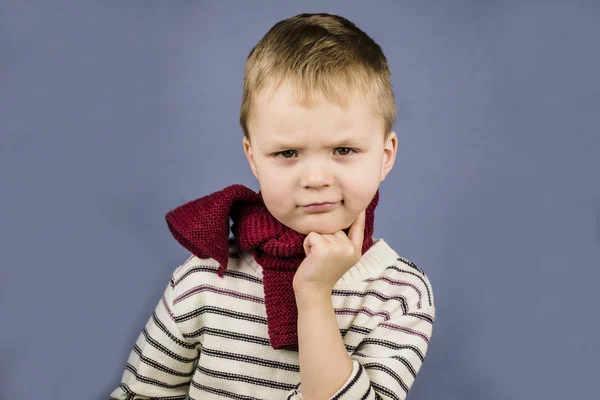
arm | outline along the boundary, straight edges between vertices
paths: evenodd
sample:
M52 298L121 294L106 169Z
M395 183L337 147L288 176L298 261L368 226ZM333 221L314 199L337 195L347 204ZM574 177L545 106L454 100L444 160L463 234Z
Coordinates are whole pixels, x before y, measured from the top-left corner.
M340 334L331 296L326 293L319 292L311 294L304 293L296 296L296 301L298 309L298 336L300 371L303 398L307 400L318 399L329 399L348 379L354 367Z
M173 313L174 283L173 278L165 291L152 316L139 336L128 358L120 386L112 392L110 399L121 400L167 399L172 400L186 399L190 382L194 372L195 364L199 354L195 344L184 337L175 322Z
M432 331L435 308L431 306L405 313L399 310L377 326L371 333L364 338L350 357L347 354L336 323L330 299L325 305L319 306L309 300L299 299L299 341L301 384L302 399L307 400L335 399L340 400L369 399L385 399L404 400L420 369L425 357Z
M433 327L434 304L423 308L418 303L412 312L402 307L383 313L384 318L358 345L352 356L348 356L345 346L340 334L331 298L331 291L341 276L361 259L365 214L364 210L351 226L347 235L342 231L330 234L309 233L304 242L306 256L295 273L293 285L298 309L298 336L301 388L301 394L295 389L287 399L321 400L326 399L352 400L359 399L405 399L425 357ZM372 318L381 319L381 314Z

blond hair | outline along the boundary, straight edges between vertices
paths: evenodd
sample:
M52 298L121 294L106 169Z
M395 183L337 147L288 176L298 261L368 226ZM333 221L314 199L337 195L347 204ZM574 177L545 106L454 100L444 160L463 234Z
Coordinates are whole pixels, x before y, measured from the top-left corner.
M329 101L346 108L352 95L370 96L374 103L375 112L383 119L386 136L391 132L396 118L396 107L387 60L378 44L354 24L341 16L322 13L318 14L302 14L277 22L256 45L249 54L245 68L242 100L240 112L240 123L245 136L249 136L248 125L251 114L253 99L256 94L266 87L278 87L283 81L290 82L299 94L298 102L303 106L310 107L316 96L322 94Z

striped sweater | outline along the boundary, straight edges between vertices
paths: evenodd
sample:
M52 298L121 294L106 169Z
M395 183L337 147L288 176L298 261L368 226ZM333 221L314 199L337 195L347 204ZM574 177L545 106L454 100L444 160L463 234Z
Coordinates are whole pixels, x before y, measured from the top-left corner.
M217 276L218 264L214 259L202 259L192 256L174 271L170 282L129 355L120 386L112 392L110 399L134 400L143 399L188 399L291 400L302 399L298 350L276 350L269 346L261 268L249 252L241 252L230 241L230 256L224 278ZM332 398L344 400L367 399L405 399L424 360L432 332L435 310L431 285L425 273L411 262L401 257L382 239L375 239L374 244L362 257L336 284L332 293L332 300L341 335L353 362L352 375Z

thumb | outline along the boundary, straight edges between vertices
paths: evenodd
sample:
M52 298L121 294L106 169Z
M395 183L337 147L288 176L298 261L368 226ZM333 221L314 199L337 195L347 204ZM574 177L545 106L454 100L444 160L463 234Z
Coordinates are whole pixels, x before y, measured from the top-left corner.
M348 235L348 237L353 244L355 248L358 252L361 252L364 238L364 232L366 215L366 211L364 209L358 216L350 228Z
M314 232L310 232L306 237L303 242L303 246L306 257L307 256L311 254L311 248L315 245L315 241L316 237L318 234Z

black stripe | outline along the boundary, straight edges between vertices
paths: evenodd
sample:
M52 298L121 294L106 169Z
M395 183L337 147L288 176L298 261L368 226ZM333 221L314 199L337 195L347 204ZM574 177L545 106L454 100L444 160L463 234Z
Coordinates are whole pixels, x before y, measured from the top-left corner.
M262 400L257 398L247 396L240 395L230 392L219 389L214 388L199 384L192 380L191 384L199 390L207 392L234 399L239 400Z
M275 389L286 390L293 390L295 385L264 379L256 378L249 376L218 371L213 370L199 366L196 368L199 372L205 375L229 381L235 381L253 384L257 386L267 387Z
M208 355L212 356L216 358L224 359L233 360L241 362L273 368L280 370L284 370L288 371L299 372L299 366L291 364L278 362L264 359L256 357L244 355L236 353L232 353L215 350L204 347L202 350L202 355Z
M139 357L141 362L154 368L158 370L169 374L174 376L191 378L194 373L194 367L192 364L190 372L185 373L174 370L163 365L159 363L159 362L144 355L141 349L135 344L133 350Z
M372 330L372 329L360 327L358 326L350 326L349 328L345 329L341 329L339 330L342 337L346 335L348 331L359 333L364 335L368 335Z
M385 387L374 382L371 382L371 384L375 390L376 392L376 398L381 398L380 394L384 394L389 397L395 400L400 400L400 398L397 394L392 391L391 391Z
M120 386L121 389L127 393L128 393L126 400L131 400L132 398L133 400L134 394L129 387L129 386L123 383Z
M208 265L198 265L200 266L195 266L188 269L187 270L184 274L180 276L174 281L174 285L176 286L180 284L183 280L192 274L195 273L205 272L210 273L216 275L218 274L218 266Z
M217 336L229 339L258 344L266 346L270 346L270 343L268 339L261 337L246 335L230 331L223 330L207 327L203 327L198 330L194 332L187 334L182 334L186 337L191 338L195 338L201 336L205 334L208 335Z
M421 280L425 287L427 291L429 304L431 306L433 305L429 286L426 282L423 277L425 275L420 275L413 272L402 269L396 266L390 266L386 269L392 269L398 272L412 275L416 277Z
M175 316L175 322L180 323L194 318L201 315L206 314L214 314L229 317L235 319L253 322L265 325L267 324L266 318L250 314L238 312L230 311L230 310L217 307L209 306L203 306L180 316Z
M392 370L386 366L382 364L376 363L367 363L362 366L368 370L378 370L383 372L387 374L399 384L402 389L408 393L409 387L396 372Z
M201 272L209 273L214 275L218 275L218 267L214 266L198 266L190 268L186 272L175 281L175 287L179 284L186 278L192 274L197 273L203 273ZM246 281L258 284L262 284L264 282L259 277L237 271L232 271L228 269L224 271L224 277L229 277Z
M403 357L399 356L393 356L389 358L391 358L399 361L402 362L409 371L413 377L414 378L416 378L417 372L417 371L407 359Z
M425 272L421 269L415 264L409 260L400 256L397 259L397 260L402 262L410 267L417 270L418 271L422 274L425 275Z
M331 400L335 400L339 399L347 392L352 388L360 378L364 372L363 366L359 364L359 368L356 374L344 388L340 390L337 394L330 399Z
M193 358L186 358L179 355L173 352L163 345L150 336L150 335L145 327L142 332L145 338L147 343L148 343L161 352L166 355L177 361L184 363L188 363L193 362L197 359L197 356Z
M346 290L333 290L332 295L342 296L347 297L361 297L372 296L382 301L382 302L386 302L389 300L396 300L401 304L403 312L406 313L407 311L407 302L406 297L402 295L390 296L386 296L379 292L373 290L369 290L365 292L354 291Z
M368 389L365 394L361 397L361 400L365 400L369 398L370 395L373 390L372 385L369 385Z
M391 356L390 359L394 359L399 361L402 362L409 371L414 378L416 378L417 372L417 371L407 359L403 357L399 356ZM368 360L373 358L363 353L357 352L353 354L353 356L358 357L362 357Z
M131 390L127 384L121 383L120 387L124 392L128 394L126 400L133 400L136 394ZM182 395L184 396L174 396L162 397L161 400L185 400L187 399L186 395ZM111 400L119 400L112 397L108 398Z
M263 284L263 280L255 275L253 275L237 271L229 270L229 269L224 271L224 276L246 281L262 285Z
M286 400L288 400L292 399L292 397L296 396L298 394L297 391L293 391L295 392L291 392L287 398Z
M404 314L407 316L411 316L428 322L433 325L434 320L432 316L425 313L420 313L416 312L414 313L408 313Z
M399 361L402 362L409 371L413 377L416 377L417 373L417 372L410 362L405 358L400 356L391 356L390 359L394 359ZM367 360L372 359L372 357L360 352L355 352L352 356L365 358Z
M396 350L404 349L411 350L418 356L421 361L424 361L424 356L420 349L417 346L404 344L400 344L385 340L370 338L366 338L360 343L359 348L367 344L372 344Z
M156 314L156 312L154 312L152 317L155 324L157 326L162 330L164 334L168 336L172 341L182 347L189 349L195 349L196 345L192 343L188 343L181 340L173 335L160 320Z
M125 369L127 370L135 376L137 381L151 385L165 388L170 389L176 389L180 388L189 387L189 381L184 382L180 384L175 385L171 385L160 381L155 379L151 379L145 376L138 374L137 369L131 364L127 363ZM173 398L178 398L177 396Z
M293 397L299 394L299 392L300 384L302 383L298 383L294 388L294 389L289 395L286 400L290 400Z

